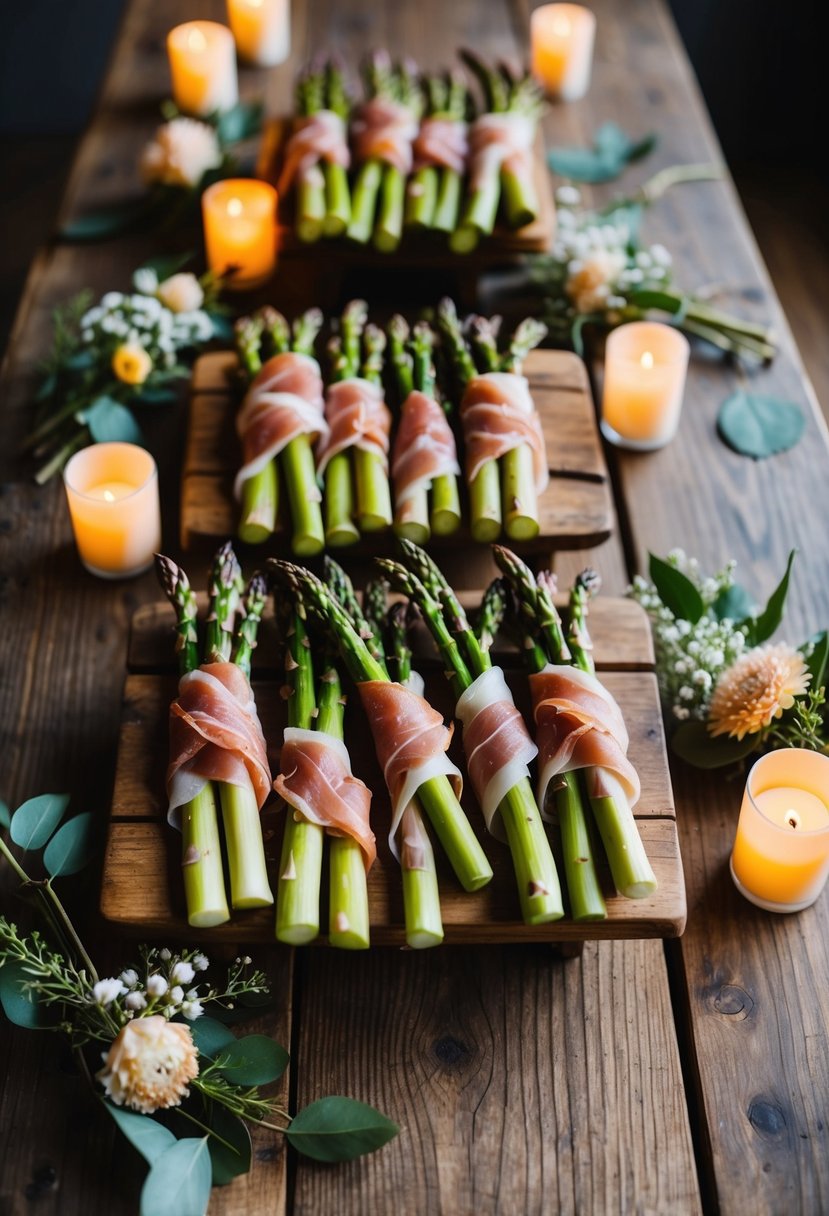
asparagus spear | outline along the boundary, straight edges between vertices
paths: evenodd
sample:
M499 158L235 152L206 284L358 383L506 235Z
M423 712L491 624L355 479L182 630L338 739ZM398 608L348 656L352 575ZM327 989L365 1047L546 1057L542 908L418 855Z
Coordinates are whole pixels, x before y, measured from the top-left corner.
M511 540L525 540L534 538L539 532L538 506L533 453L529 445L524 444L505 454L501 462L502 504L505 532ZM523 362L529 352L541 342L548 332L545 324L533 318L527 318L521 322L512 335L507 352L500 360L499 370L520 375Z
M374 532L390 527L392 520L391 495L388 476L384 460L375 452L370 452L358 447L354 449L354 469L356 496L356 516L361 532ZM381 385L386 339L384 331L373 324L367 324L363 332L364 354L361 376L372 384Z
M410 330L407 321L397 313L390 320L387 331L390 359L396 375L399 399L402 405L414 388L414 359L408 348ZM427 491L423 488L409 498L402 508L396 508L394 518L394 531L399 536L405 536L422 544L429 540L430 532Z
M488 652L481 646L453 590L437 566L422 549L405 540L400 542L406 565L386 559L376 559L393 586L417 604L446 664L456 698L471 685L476 677L493 666ZM523 918L527 924L547 923L563 916L558 876L529 780L525 776L505 795L498 807L507 836L517 880Z
M373 158L365 161L359 166L352 196L352 215L347 230L348 237L355 242L366 244L372 234L378 197L384 174L383 162ZM386 51L375 51L364 67L364 74L367 97L395 97L396 89L390 57Z
M229 918L223 871L215 792L212 783L207 782L199 794L181 808L182 872L188 921L192 927L208 927L225 923ZM196 669L199 663L197 625L197 604L185 572L169 558L157 553L155 560L159 581L176 614L176 651L181 676Z
M322 236L327 212L326 199L326 178L320 164L314 164L310 169L299 173L297 179L295 225L298 238L305 243L314 243ZM312 64L298 79L296 87L296 112L302 116L312 116L325 108L326 79L324 71Z
M335 548L346 547L359 539L359 532L354 521L354 498L351 463L348 451L342 451L332 457L325 470L324 510L325 514L325 537L327 545ZM331 339L328 349L331 360L331 381L335 382L356 377L360 370L361 340L367 317L367 304L361 300L353 300L344 308L340 322L340 334Z
M254 544L264 542L276 529L279 494L276 462L270 461L263 469L244 481L238 534L241 541ZM241 368L248 380L252 380L262 367L261 346L264 328L264 316L260 313L252 317L244 317L237 320L234 331L236 348Z
M343 165L324 162L323 171L325 182L326 211L323 223L323 234L328 237L340 237L346 231L351 215L351 201L347 170ZM342 63L338 57L332 56L328 61L325 70L326 107L347 123L350 111L350 101L346 88Z
M453 231L456 226L463 180L462 173L445 166L427 165L416 170L409 181L406 203L406 226L417 228L434 228L447 233ZM424 83L427 117L442 121L465 123L468 106L468 93L464 80L456 71L449 75L434 75L427 77Z
M507 610L508 586L504 579L497 578L492 580L484 592L475 622L474 631L482 650L489 653L498 633Z
M431 226L436 230L448 234L453 232L457 226L463 187L463 173L443 166L440 171L436 203ZM471 109L471 99L464 80L459 72L454 71L450 74L447 104L447 115L451 116L455 121L462 122L466 120Z

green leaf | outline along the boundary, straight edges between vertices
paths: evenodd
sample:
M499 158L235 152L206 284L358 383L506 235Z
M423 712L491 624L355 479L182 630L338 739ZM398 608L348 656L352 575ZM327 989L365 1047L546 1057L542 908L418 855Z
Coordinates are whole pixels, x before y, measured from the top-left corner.
M827 666L829 662L829 631L824 630L810 638L806 644L800 648L802 653L811 646L811 653L806 660L806 666L811 675L810 690L814 691L824 686Z
M760 459L788 450L799 441L805 426L804 414L796 403L768 396L749 393L740 389L725 400L720 409L717 421L718 432L725 443L737 453Z
M108 207L87 214L67 223L58 233L59 239L69 242L93 242L123 234L139 224L150 208L150 200L145 196L140 198L120 202Z
M670 291L650 288L627 292L628 298L631 304L643 310L649 310L658 309L675 315L687 308L687 301L681 294Z
M793 549L789 554L785 574L769 599L762 613L757 616L747 618L739 622L739 626L746 634L749 646L756 646L770 638L782 621L792 566L797 550Z
M61 827L49 843L43 855L44 866L52 878L75 873L88 864L94 854L94 828L93 817L90 812L85 812L71 819Z
M144 1183L141 1194L140 1216L205 1216L211 1190L212 1172L208 1141L206 1137L201 1139L189 1138L178 1140L155 1161Z
M729 619L733 621L740 621L749 616L755 611L755 605L749 593L740 584L733 584L732 586L723 590L712 604L712 611L717 620Z
M215 121L216 131L220 144L226 145L238 142L258 134L262 124L263 106L261 102L249 103L240 102L231 109L220 114Z
M637 141L632 140L616 123L608 122L599 127L593 138L593 145L591 149L579 147L561 147L552 149L548 155L548 164L554 172L573 180L594 184L609 181L617 177L628 164L645 156L656 146L657 136L652 133Z
M7 829L10 829L11 815L8 805L2 800L0 800L0 827Z
M150 388L148 389L141 389L134 397L135 403L139 405L150 406L167 405L176 401L179 395L178 390L174 388Z
M192 250L183 253L170 255L163 255L149 259L141 265L140 270L148 269L154 271L160 283L182 270L195 256Z
M45 846L63 818L70 801L70 794L43 794L24 802L14 813L11 819L10 832L12 841L22 849L27 850L39 849Z
M705 769L715 769L733 764L749 755L756 747L757 741L756 736L746 736L741 742L735 738L723 737L712 738L703 722L693 720L681 724L670 738L671 750L679 757L695 767Z
M149 1116L140 1114L117 1107L108 1101L103 1101L105 1107L123 1134L151 1166L158 1160L167 1149L176 1144L176 1138L170 1130Z
M649 554L649 575L663 603L677 619L684 619L696 624L702 617L706 608L701 593L694 583L678 569L653 554Z
M316 1160L328 1162L347 1161L380 1148L399 1133L398 1126L372 1107L352 1099L338 1096L328 1096L312 1103L298 1112L286 1132L286 1137L297 1151Z
M44 1029L54 1024L50 1009L38 1000L34 994L23 990L23 984L31 978L26 972L21 962L11 961L0 967L0 1003L6 1016L13 1024L29 1029Z
M112 397L102 396L94 401L90 407L83 412L82 419L89 428L95 442L124 442L140 444L142 438L141 431L130 410Z
M250 1172L252 1157L252 1147L250 1134L245 1123L218 1103L212 1103L208 1122L210 1127L221 1139L209 1138L208 1145L211 1161L213 1186L226 1185L238 1176Z
M289 1061L289 1055L282 1046L265 1035L254 1034L237 1039L221 1050L216 1062L224 1076L232 1083L243 1086L263 1085L273 1081L282 1075Z
M212 1059L231 1043L235 1042L235 1036L220 1022L209 1016L203 1016L189 1024L193 1040L200 1054Z

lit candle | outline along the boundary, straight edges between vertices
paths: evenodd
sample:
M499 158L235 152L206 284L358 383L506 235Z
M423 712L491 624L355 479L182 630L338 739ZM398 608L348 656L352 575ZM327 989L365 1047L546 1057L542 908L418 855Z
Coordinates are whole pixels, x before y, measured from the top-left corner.
M150 567L161 542L160 506L156 465L149 453L140 447L125 443L99 443L84 449L74 455L65 467L64 479L72 526L79 555L85 567L93 574L107 578L122 578L137 575Z
M750 901L767 910L782 912L799 911L814 903L829 876L829 757L809 750L790 748L767 753L755 763L748 776L731 861L731 873L738 890Z
M553 3L536 8L531 14L531 62L533 74L551 97L567 101L576 100L584 96L589 88L596 23L595 14L580 5L567 3Z
M262 284L272 275L276 265L276 214L277 192L269 183L251 179L227 179L211 185L201 196L207 261L210 270L220 276L234 270L226 285L236 289L245 289Z
M602 406L602 431L609 440L619 446L636 450L652 450L663 446L673 438L678 426L690 348L685 336L676 327L654 322L633 322L617 328L607 337Z
M228 27L209 21L193 21L175 27L167 36L167 45L172 84L173 99L177 107L185 113L203 117L233 108L239 102L234 39Z
M258 66L270 66L283 62L290 54L290 0L227 0L228 19L240 57Z

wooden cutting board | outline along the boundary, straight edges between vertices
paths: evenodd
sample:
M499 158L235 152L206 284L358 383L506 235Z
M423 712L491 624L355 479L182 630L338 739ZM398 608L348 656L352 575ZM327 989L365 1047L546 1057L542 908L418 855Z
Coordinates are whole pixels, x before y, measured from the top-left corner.
M597 669L623 709L631 738L629 754L642 779L642 796L634 813L659 884L657 892L647 900L630 901L615 894L603 860L601 872L608 906L608 920L578 925L568 918L552 924L531 928L522 923L508 848L487 835L470 789L465 790L463 804L492 864L495 876L489 886L471 895L462 891L436 846L446 943L578 942L590 939L676 936L683 931L686 917L685 891L649 629L643 612L633 601L598 598L590 611ZM235 913L227 925L198 931L187 927L180 874L180 836L166 824L165 782L168 706L176 692L170 608L164 602L141 607L133 618L115 781L101 895L101 913L124 931L172 940L259 943L274 942L273 909ZM346 735L354 770L374 791L372 818L378 841L378 859L368 878L372 945L402 945L405 941L399 868L388 850L389 803L357 696L352 696L346 712ZM285 717L271 621L266 618L255 657L253 683L274 774L278 771L278 754ZM425 633L415 639L416 665L425 677L429 700L451 718L451 695ZM274 797L262 813L269 869L275 889L284 815ZM527 681L515 650L499 643L495 650L522 710L528 713ZM458 730L451 753L462 764ZM476 604L481 596L470 593L464 599ZM551 828L551 839L557 852L556 832ZM320 925L328 923L324 906Z
M551 476L549 486L539 499L540 535L530 542L509 543L524 555L548 555L555 550L594 547L608 538L612 528L612 505L607 471L584 363L570 351L535 350L525 359L524 368L543 426ZM228 351L203 355L195 364L192 378L188 428L182 476L181 537L183 548L208 547L234 534L238 509L231 488L242 459L234 424L239 399L232 382L237 357ZM353 546L336 552L344 557L364 557L389 551L391 531L363 537ZM480 551L464 526L451 537L433 538L429 548L445 552L467 544ZM289 553L289 537L277 533L255 552Z

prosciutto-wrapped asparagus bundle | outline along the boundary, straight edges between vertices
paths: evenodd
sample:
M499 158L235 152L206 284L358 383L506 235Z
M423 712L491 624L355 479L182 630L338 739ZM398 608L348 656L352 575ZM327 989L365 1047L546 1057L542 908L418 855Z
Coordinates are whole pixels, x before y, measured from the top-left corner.
M470 102L468 91L460 74L454 72L447 76L433 75L425 80L426 110L413 146L414 170L408 182L406 197L406 227L433 229L447 233L454 231L457 222L468 154L468 113Z

